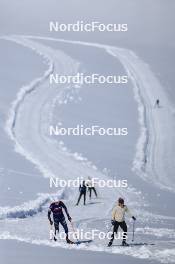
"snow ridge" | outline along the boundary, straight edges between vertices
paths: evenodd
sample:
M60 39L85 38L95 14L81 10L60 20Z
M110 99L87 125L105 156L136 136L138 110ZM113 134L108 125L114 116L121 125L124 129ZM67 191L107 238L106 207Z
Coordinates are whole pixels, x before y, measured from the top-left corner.
M45 193L43 194L38 194L38 198L36 200L32 200L24 203L21 205L16 206L12 207L0 207L0 219L8 219L24 218L38 214L38 213L43 211L45 205L50 202L56 200L63 198L64 194L64 190L61 190L54 194Z
M23 46L31 49L38 55L42 57L44 62L48 65L48 69L44 72L42 76L37 78L34 80L28 85L21 87L21 88L18 93L16 98L13 102L9 112L7 121L6 122L5 129L7 133L11 139L15 144L15 151L23 156L37 166L39 170L40 171L47 177L51 176L53 177L47 169L41 164L36 163L36 161L31 154L24 149L21 144L17 141L14 128L15 128L16 121L18 113L18 111L26 96L35 91L49 76L53 71L54 69L54 64L50 57L49 57L45 54L41 53L41 51L30 45L26 43L24 39L20 37L9 36L5 36L1 38L7 40L12 41Z
M107 247L103 245L99 246L90 244L92 245L81 244L77 246L78 245L70 245L66 244L63 242L55 242L47 240L41 239L35 239L25 238L13 235L12 234L11 236L9 232L5 232L1 233L0 238L2 240L6 239L11 240L16 240L27 243L42 246L42 245L56 248L58 247L67 249L72 250L72 249L77 250L82 250L98 252L104 252L112 254L123 254L123 255L135 257L143 260L144 259L149 259L153 261L158 261L161 263L174 263L175 256L175 252L173 248L161 250L153 246L145 245L133 247L115 247L107 248Z

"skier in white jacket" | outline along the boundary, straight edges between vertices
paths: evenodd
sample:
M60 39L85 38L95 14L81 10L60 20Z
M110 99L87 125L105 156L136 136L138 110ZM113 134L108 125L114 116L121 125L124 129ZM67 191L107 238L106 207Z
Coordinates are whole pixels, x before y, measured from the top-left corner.
M112 246L113 240L114 240L114 236L115 232L117 234L118 229L119 225L123 231L123 238L122 245L124 246L128 246L127 242L126 244L127 230L127 226L125 220L125 213L127 212L132 218L135 222L136 218L133 216L132 216L128 208L124 203L124 199L119 197L117 205L114 208L112 212L112 218L111 222L113 226L113 232L111 236L111 238L108 244L108 247Z

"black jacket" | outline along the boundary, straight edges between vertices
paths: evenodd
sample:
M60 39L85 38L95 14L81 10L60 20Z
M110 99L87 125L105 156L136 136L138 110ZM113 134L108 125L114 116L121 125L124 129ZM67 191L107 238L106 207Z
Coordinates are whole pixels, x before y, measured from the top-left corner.
M57 201L59 202L55 202L51 203L51 204L48 211L48 218L50 222L51 220L51 213L53 213L53 219L56 220L63 219L65 218L63 213L63 209L62 211L63 208L65 212L69 220L70 217L67 209L67 208L63 202L61 201Z

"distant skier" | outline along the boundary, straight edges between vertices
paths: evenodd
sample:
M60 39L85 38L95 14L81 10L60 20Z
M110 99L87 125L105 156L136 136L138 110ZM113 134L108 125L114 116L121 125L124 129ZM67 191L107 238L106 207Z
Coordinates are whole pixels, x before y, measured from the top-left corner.
M117 234L118 229L119 225L123 231L123 238L122 245L124 246L128 246L127 242L126 244L127 230L127 226L125 220L125 212L129 213L130 214L128 207L124 204L124 199L120 198L118 199L118 203L114 208L112 212L112 218L111 222L113 226L113 232L111 236L111 239L108 244L108 247L112 246L113 240L114 240L114 236L115 232ZM135 222L136 219L133 215L132 218Z
M158 108L160 107L160 100L158 98L155 103L155 106L153 107Z
M56 235L56 231L60 232L59 231L59 225L60 223L63 227L66 234L66 239L67 243L73 244L71 243L73 243L68 237L68 227L66 222L65 217L63 213L63 208L67 216L69 221L71 222L72 219L71 218L68 212L67 208L63 202L61 201L57 201L52 203L51 204L48 211L48 218L51 226L54 222L55 231L55 235ZM51 212L53 215L53 220L52 222L51 216ZM56 241L57 240L54 236L54 240Z
M80 184L79 188L79 192L80 192L78 200L76 205L78 206L78 205L80 201L82 196L83 196L84 200L84 206L86 203L86 191L87 187L85 181L84 181Z
M89 176L87 181L86 184L88 188L89 193L89 197L91 200L92 194L92 190L97 198L97 193L95 188L94 185L94 184L90 176Z

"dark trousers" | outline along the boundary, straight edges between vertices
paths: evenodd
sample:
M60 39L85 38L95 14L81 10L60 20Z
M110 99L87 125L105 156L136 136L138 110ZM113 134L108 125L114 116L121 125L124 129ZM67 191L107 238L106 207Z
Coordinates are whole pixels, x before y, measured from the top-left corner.
M125 221L121 222L119 222L115 221L113 229L113 232L111 236L111 243L114 239L114 235L116 232L116 235L119 227L120 226L123 231L123 241L126 241L127 233L127 226Z
M80 201L82 196L84 196L84 206L86 202L86 192L80 192L79 199L78 197L77 205L78 205Z
M95 187L89 187L89 198L91 199L92 194L92 190L94 192L96 197L97 197L97 193Z
M65 218L60 218L62 219L55 218L54 220L55 234L56 236L56 231L60 232L59 231L59 224L61 224L64 229L64 230L67 236L68 234L68 228Z

